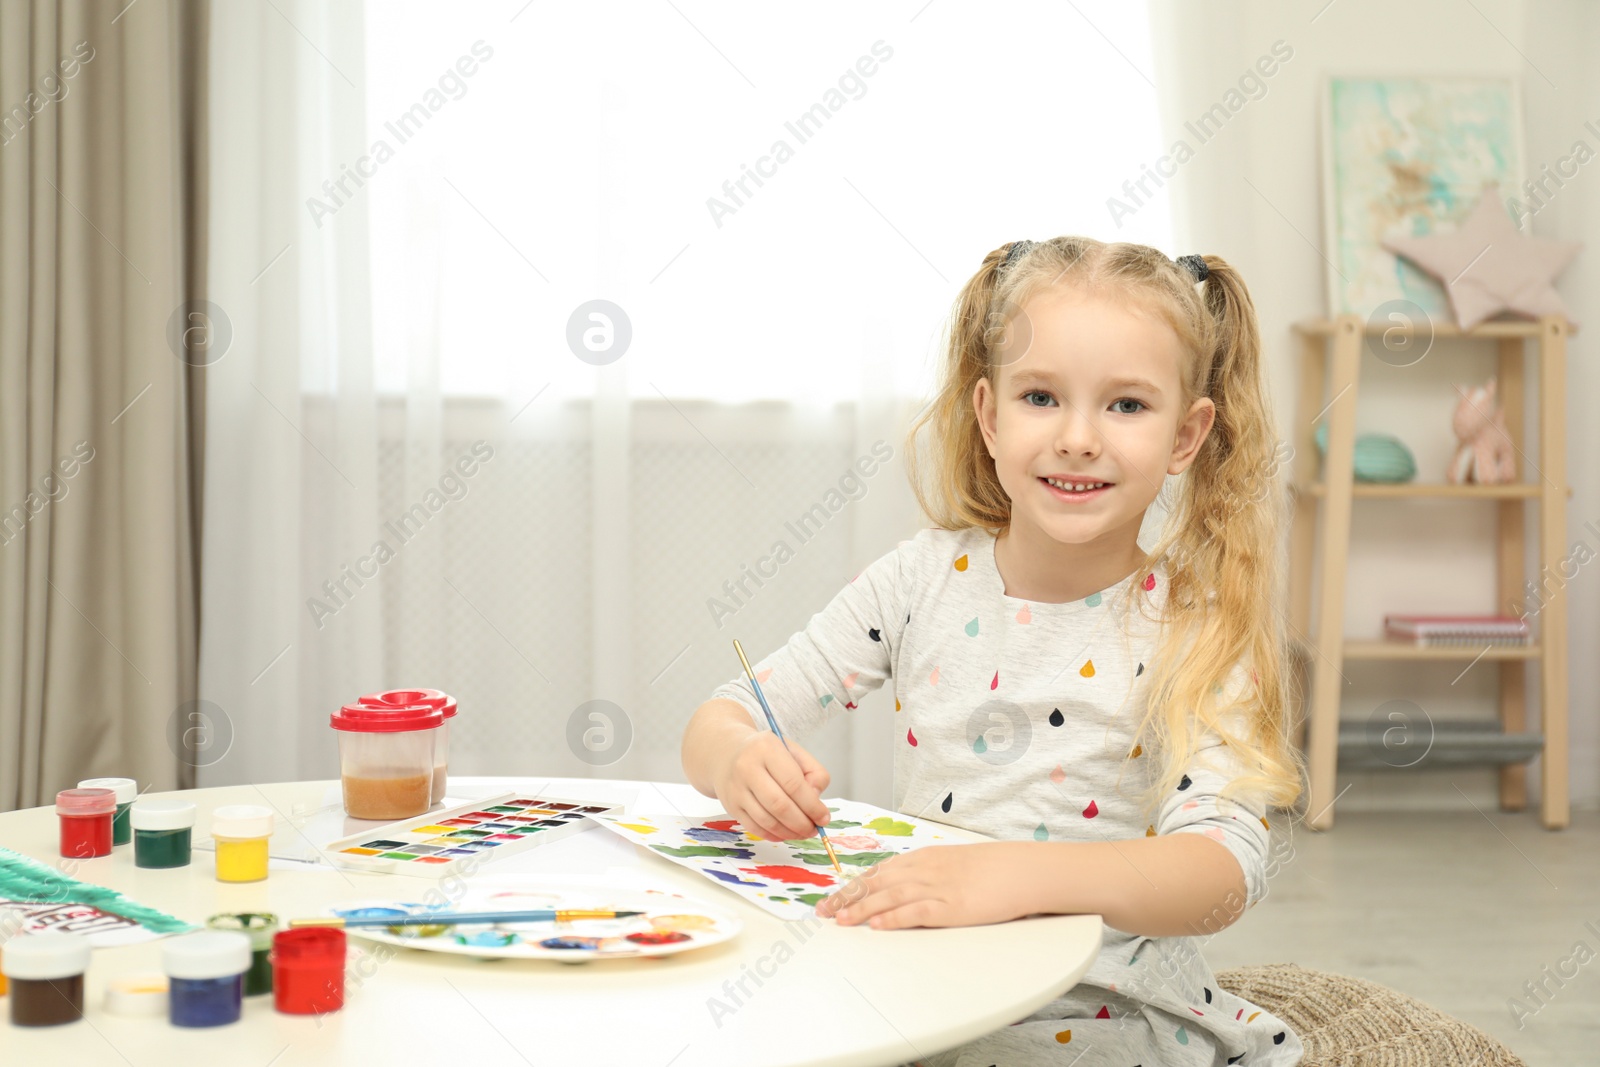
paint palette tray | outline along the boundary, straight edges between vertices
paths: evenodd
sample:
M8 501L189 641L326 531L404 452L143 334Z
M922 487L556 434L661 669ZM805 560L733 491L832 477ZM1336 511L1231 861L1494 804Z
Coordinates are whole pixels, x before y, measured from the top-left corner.
M605 959L671 956L737 938L743 921L726 910L674 892L642 888L600 875L576 876L517 874L474 879L460 901L430 905L412 901L380 900L353 902L332 910L341 917L423 914L440 910L518 910L540 908L587 908L643 911L642 915L624 918L477 924L345 928L348 935L397 947L495 959L540 959L576 963Z
M322 847L323 856L338 866L371 871L433 877L475 869L484 863L571 836L597 825L589 817L624 814L625 806L555 798L539 794L510 792L368 829L336 840Z

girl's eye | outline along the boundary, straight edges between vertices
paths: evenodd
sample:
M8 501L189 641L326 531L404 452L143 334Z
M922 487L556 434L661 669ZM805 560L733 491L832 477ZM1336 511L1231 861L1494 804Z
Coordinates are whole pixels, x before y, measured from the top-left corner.
M1027 404L1030 397L1041 396L1048 398L1051 395L1043 391L1036 390L1024 393L1022 398ZM1029 403L1029 406L1043 406L1041 405Z
M1143 409L1145 405L1140 401L1130 398L1121 398L1113 404L1130 404L1137 405L1137 409ZM1137 410L1133 411L1120 411L1117 413L1126 414L1136 414Z

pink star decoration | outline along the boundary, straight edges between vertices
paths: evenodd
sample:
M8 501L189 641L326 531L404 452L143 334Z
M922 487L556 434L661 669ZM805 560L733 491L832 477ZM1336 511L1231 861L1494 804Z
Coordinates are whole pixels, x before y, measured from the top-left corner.
M1565 308L1552 282L1583 247L1582 243L1522 236L1514 227L1497 192L1497 183L1489 182L1468 216L1451 232L1418 237L1391 237L1381 241L1383 248L1403 256L1444 284L1459 326L1467 331L1500 311L1535 319L1546 314L1565 315Z

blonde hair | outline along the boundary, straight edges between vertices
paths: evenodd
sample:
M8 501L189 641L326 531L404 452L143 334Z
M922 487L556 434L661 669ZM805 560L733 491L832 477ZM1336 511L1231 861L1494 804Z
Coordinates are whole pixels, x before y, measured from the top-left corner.
M904 451L913 491L933 523L949 531L980 526L995 534L1010 524L1011 506L986 447L972 400L980 377L997 384L996 352L1003 330L1032 295L1055 286L1066 286L1157 316L1173 329L1183 348L1180 413L1204 396L1215 404L1215 421L1188 470L1163 486L1162 497L1171 499L1161 540L1143 555L1136 576L1167 568L1167 585L1146 710L1134 738L1159 757L1146 798L1147 813L1175 790L1206 729L1214 731L1246 770L1221 791L1225 800L1247 793L1270 806L1289 809L1303 793L1304 759L1287 737L1292 681L1284 617L1276 602L1286 501L1276 482L1277 440L1263 376L1259 335L1253 304L1240 274L1218 256L1203 257L1209 273L1200 291L1189 271L1150 246L1065 235L1037 243L1007 244L990 252L954 301L938 393L913 421ZM925 427L931 429L931 455L921 460L916 443ZM1141 581L1133 581L1129 603L1150 605ZM1236 734L1220 723L1236 707L1244 729ZM1247 670L1255 685L1229 686L1229 674ZM1216 696L1226 688L1235 699L1224 708Z

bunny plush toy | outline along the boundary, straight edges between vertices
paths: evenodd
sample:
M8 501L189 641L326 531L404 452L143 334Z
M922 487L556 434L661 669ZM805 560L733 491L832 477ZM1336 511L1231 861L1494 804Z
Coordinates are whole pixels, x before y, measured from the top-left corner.
M1452 424L1459 445L1447 471L1447 481L1452 484L1504 484L1516 480L1515 450L1505 424L1504 414L1496 398L1496 378L1490 377L1485 385L1471 387L1455 386L1461 398L1454 412Z

